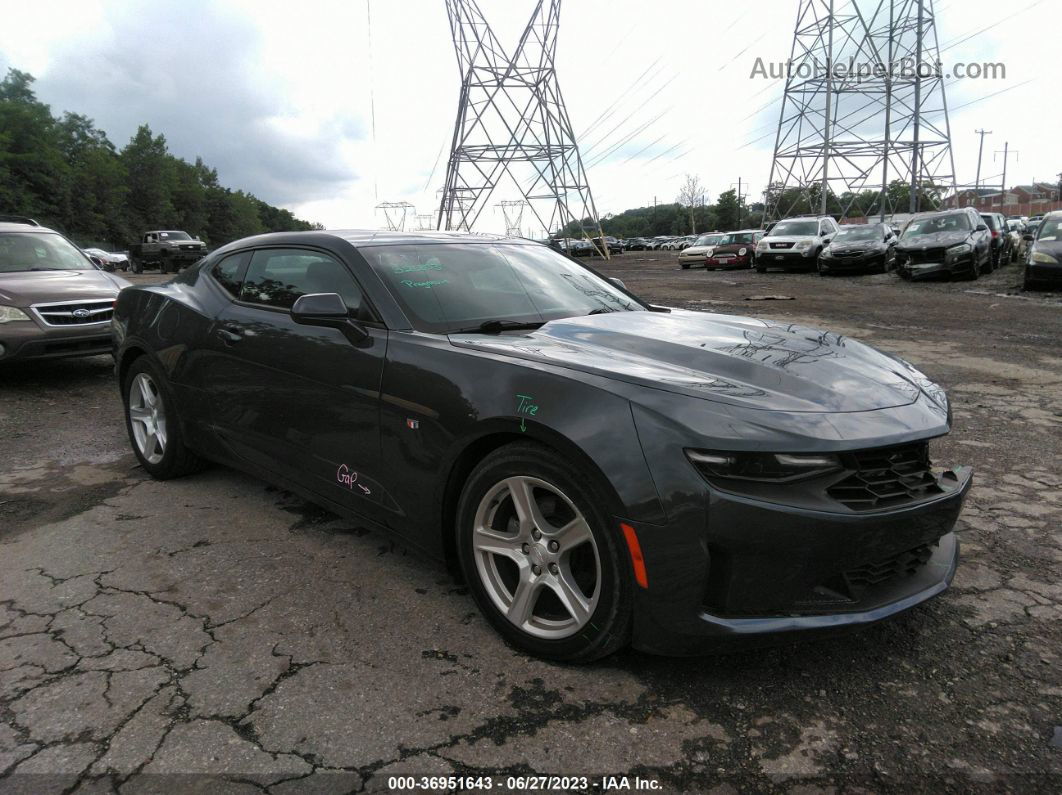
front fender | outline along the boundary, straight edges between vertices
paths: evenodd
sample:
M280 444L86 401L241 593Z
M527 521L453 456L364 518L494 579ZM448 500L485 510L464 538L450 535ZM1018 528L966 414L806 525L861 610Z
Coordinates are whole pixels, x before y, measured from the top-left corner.
M491 353L454 348L445 338L413 332L395 332L391 334L380 399L381 457L389 474L387 484L404 515L393 518L397 525L436 538L454 468L475 464L494 447L490 444L531 437L553 448L580 467L590 468L589 476L600 475L617 499L611 509L630 519L656 524L665 521L661 504L641 448L628 400L609 391L609 380Z

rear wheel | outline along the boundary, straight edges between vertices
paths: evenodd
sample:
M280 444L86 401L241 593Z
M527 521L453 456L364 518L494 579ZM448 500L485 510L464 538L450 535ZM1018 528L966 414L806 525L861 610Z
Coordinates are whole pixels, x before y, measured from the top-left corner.
M607 499L597 492L582 473L547 448L533 443L518 443L503 447L488 456L471 474L463 490L457 512L457 549L463 571L475 601L491 625L513 645L536 656L571 662L588 662L616 651L629 641L633 599L630 566L622 552L617 534L609 529Z
M123 393L127 431L135 454L143 468L155 479L168 479L191 473L201 467L201 459L185 446L172 392L160 367L146 355L134 361L125 374L123 381Z

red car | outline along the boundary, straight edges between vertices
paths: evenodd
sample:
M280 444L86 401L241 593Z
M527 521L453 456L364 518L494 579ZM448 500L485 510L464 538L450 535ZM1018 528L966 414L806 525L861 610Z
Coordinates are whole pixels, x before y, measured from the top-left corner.
M720 243L716 245L705 263L705 268L751 268L754 264L755 248L757 243L764 234L762 230L743 230L726 233Z

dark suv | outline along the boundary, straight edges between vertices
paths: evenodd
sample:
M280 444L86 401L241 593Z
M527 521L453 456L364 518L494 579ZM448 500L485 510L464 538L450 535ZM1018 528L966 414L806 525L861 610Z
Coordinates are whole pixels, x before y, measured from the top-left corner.
M1008 262L1012 259L1013 253L1012 249L1013 243L1004 216L1000 213L990 213L981 213L980 217L991 233L991 248L992 256L988 267L984 272L990 272Z
M981 272L990 268L992 258L990 233L981 216L972 208L959 209L918 214L908 222L896 247L896 265L899 275L905 279L920 278L933 275L957 276L968 279L976 279Z

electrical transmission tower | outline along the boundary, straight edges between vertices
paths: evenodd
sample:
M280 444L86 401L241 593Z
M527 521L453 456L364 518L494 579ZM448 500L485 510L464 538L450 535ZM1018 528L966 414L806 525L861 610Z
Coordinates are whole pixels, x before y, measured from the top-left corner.
M800 213L847 215L881 215L930 209L955 187L955 170L933 0L800 0L778 129L767 199L767 217L772 220Z
M585 237L602 236L600 225L554 67L561 0L535 0L534 9L514 51L510 55L492 31L475 0L445 0L462 82L458 109L437 224L440 229L470 231L500 183L510 179L542 227L553 233L575 221Z
M415 216L416 226L416 231L429 231L435 228L434 223L435 219L434 215L429 213L430 214L418 214Z
M527 205L527 202L523 200L505 200L500 202L495 206L501 208L502 214L505 222L506 236L511 237L522 237L521 227L524 209Z
M412 203L404 202L383 202L377 205L375 209L383 211L385 219L386 227L387 231L405 231L407 219L411 216L415 214L415 208Z

